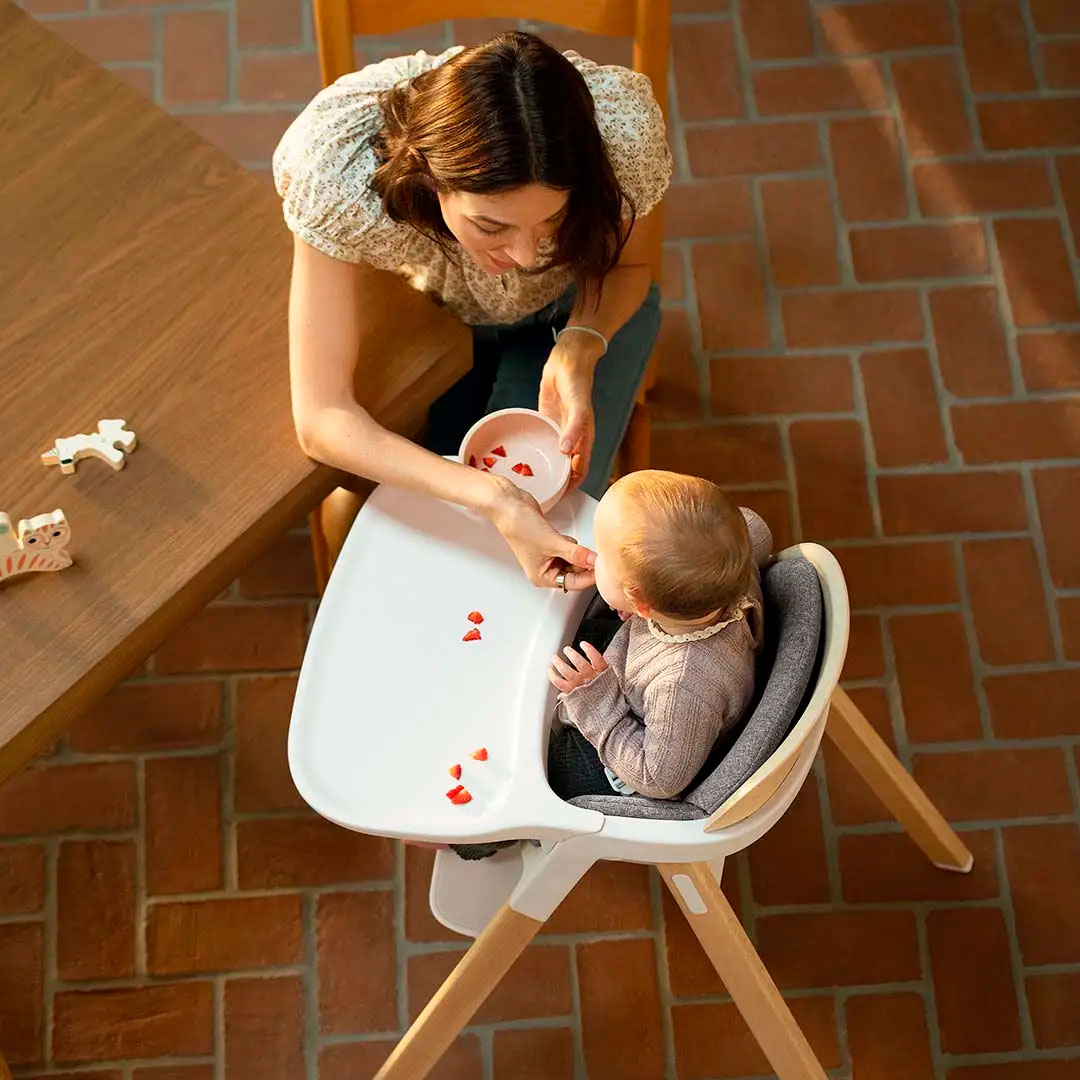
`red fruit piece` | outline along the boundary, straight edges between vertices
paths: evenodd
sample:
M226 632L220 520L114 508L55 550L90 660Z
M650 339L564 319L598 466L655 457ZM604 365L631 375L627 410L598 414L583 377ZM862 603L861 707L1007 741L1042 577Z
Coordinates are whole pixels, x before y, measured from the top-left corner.
M484 464L489 468L493 467L496 463L496 459L494 457L486 456L482 458Z
M471 753L472 758L479 761L486 761L488 758L488 752L486 747L481 747Z
M473 623L478 625L484 622L484 616L478 611L472 611L466 618Z
M526 463L520 463L513 465L511 470L525 477L532 477L534 474L530 466Z
M463 785L459 784L445 793L447 797L452 800L460 794L464 789Z
M470 630L463 636L462 640L466 642L471 641L481 640L481 634L479 630L475 628Z
M456 805L464 805L471 801L472 797L468 791L462 787L451 798L452 803Z
M506 457L507 453L505 449L502 445L500 445L492 449L491 454L501 457Z
M448 770L450 775L457 780L461 778L462 772L462 768L460 764L454 764Z
M469 456L468 463L469 467L477 468L477 460L474 454Z

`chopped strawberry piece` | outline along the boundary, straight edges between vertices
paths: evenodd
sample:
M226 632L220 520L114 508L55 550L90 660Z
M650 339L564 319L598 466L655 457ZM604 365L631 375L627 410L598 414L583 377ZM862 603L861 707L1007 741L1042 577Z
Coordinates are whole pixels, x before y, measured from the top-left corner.
M477 468L477 460L474 454L469 456L468 463L469 467Z
M491 454L501 457L506 457L507 453L505 449L502 445L500 445L492 449Z
M526 463L518 463L512 466L512 470L520 475L527 477L532 477L534 474L530 466Z
M451 797L451 802L457 805L463 805L468 803L471 801L472 797L468 790L467 790L462 787L458 792Z
M478 611L472 611L467 617L469 621L478 625L484 622L484 616Z
M445 793L447 797L452 800L461 793L464 789L463 785L459 784Z
M484 464L489 468L493 467L496 463L496 459L490 456L486 456L482 458Z
M463 636L462 640L466 642L471 641L481 640L481 634L479 630L475 628L470 630Z
M488 752L486 747L481 747L471 753L472 758L479 761L486 761L488 758Z
M448 769L449 773L454 779L459 780L462 774L462 768L460 764L454 764Z

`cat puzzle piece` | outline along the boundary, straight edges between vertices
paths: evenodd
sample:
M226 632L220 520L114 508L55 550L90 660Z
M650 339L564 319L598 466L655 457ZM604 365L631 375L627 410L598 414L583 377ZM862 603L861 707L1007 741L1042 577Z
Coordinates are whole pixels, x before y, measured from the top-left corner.
M89 456L94 456L106 462L116 471L125 465L125 451L132 451L138 445L135 433L125 428L126 421L122 419L106 419L99 421L97 433L58 438L52 448L41 455L41 462L46 465L59 465L63 474L74 474L77 460Z
M11 520L7 514L0 512L0 583L24 573L62 570L73 564L65 547L70 539L70 530L62 510L58 509L53 512L18 521L17 533L12 530Z

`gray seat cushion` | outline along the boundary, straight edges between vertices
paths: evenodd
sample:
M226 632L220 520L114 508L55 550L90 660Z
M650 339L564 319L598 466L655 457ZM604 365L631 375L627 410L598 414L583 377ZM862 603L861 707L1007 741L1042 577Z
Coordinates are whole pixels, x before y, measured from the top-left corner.
M822 637L823 605L817 570L804 558L790 558L772 564L761 574L765 616L765 642L758 664L758 695L743 720L721 736L699 774L678 800L653 800L639 796L585 795L570 800L572 804L615 816L677 820L708 817L760 767L779 746L798 717L817 670Z

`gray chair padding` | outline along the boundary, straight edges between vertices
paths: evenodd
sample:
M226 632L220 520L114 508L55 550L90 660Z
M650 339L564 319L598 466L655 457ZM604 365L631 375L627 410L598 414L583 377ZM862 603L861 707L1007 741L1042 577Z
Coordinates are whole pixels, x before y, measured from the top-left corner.
M757 666L759 694L742 722L722 735L699 774L678 800L652 800L640 796L584 795L570 800L572 804L613 816L682 820L708 817L762 765L779 746L801 712L819 665L823 623L823 602L817 570L804 558L789 558L773 564L762 573L765 643Z

